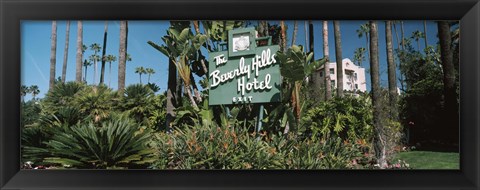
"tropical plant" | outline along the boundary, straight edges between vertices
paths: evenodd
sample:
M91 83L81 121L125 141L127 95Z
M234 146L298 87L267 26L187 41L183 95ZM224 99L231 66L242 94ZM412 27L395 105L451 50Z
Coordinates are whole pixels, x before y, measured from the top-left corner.
M139 74L140 85L141 83L142 85L142 74L146 74L147 73L144 67L142 66L140 67L136 67L135 69L135 73Z
M153 74L155 74L155 70L151 68L146 68L145 72L146 70L146 74L148 74L148 83L150 83L150 76Z
M369 23L367 22L368 23L361 24L359 29L356 30L356 32L358 36L358 38L361 38L365 36L366 42L366 50L368 54L368 56L370 56L369 45L370 40L369 37ZM369 60L369 57L368 58Z
M111 70L112 62L113 62L117 61L117 57L113 55L106 55L108 56L104 57L105 61L108 62L109 62L109 80L108 85L110 88L111 84ZM127 60L128 62L128 59Z
M137 123L145 123L150 113L151 109L151 100L155 94L148 86L139 84L134 84L127 87L124 92L124 96L121 99L120 104L121 110L125 112L134 118Z
M29 87L29 92L32 93L33 98L31 99L36 100L36 96L40 93L39 87L37 85L33 85Z
M353 60L357 65L362 66L362 61L363 63L366 59L365 56L366 48L360 47L361 48L356 48L354 52L354 56Z
M89 60L85 59L83 63L84 68L85 66L85 71L84 82L87 83L87 72L88 66L91 66L92 64L91 60Z
M21 99L22 97L22 102L25 102L24 99L25 96L30 93L30 91L29 87L28 87L25 85L21 85L20 91Z
M94 67L94 73L93 80L93 84L95 84L97 83L96 79L97 75L97 62L101 60L101 57L98 55L96 54L101 50L101 46L99 44L95 43L93 44L92 45L91 43L90 48L93 52L94 50L94 54L89 57L90 60L93 61Z
M53 89L48 92L43 100L43 105L45 109L45 112L50 113L52 113L64 108L64 107L68 107L73 106L73 101L76 97L78 93L82 91L86 86L84 84L76 82L69 82L65 83L59 83L55 85Z
M154 161L151 148L147 145L151 136L149 131L144 127L138 125L127 118L123 117L117 117L101 123L101 127L97 127L94 123L81 124L71 127L67 127L63 126L63 129L55 134L50 141L46 142L47 148L50 152L50 157L45 158L44 161L49 163L58 164L66 168L113 169L125 168L130 169L147 168L148 164Z
M420 51L420 48L419 41L421 38L425 38L425 34L422 32L418 30L417 30L413 32L412 33L411 39L414 39L416 41L417 45L417 50Z
M98 86L90 86L84 89L78 93L78 97L74 99L73 105L79 109L81 113L89 116L96 122L100 121L100 120L109 116L112 111L114 105L117 100L115 93L110 89L103 85Z

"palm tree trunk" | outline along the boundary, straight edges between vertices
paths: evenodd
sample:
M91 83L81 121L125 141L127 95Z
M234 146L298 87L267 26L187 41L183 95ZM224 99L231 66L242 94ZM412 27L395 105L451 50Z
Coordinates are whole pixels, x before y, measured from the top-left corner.
M53 88L55 84L55 76L56 58L56 52L57 34L57 25L56 21L52 21L52 25L51 42L51 46L50 65L50 77L49 86L49 90L53 89Z
M337 71L336 69L337 77L337 82L336 80L337 86L337 96L339 97L343 97L344 93L343 92L343 73L342 54L341 41L340 24L338 20L335 20L334 23L334 29L335 47L336 59Z
M292 37L292 41L291 46L293 46L295 44L296 40L296 38L298 30L298 23L295 19L294 23L294 27Z
M397 108L396 104L397 100L397 95L396 74L396 66L394 61L393 50L392 30L391 25L392 25L392 21L385 21L385 27L386 45L387 53L388 75L389 97L390 102L391 118L395 119L396 121L397 117Z
M402 43L402 50L405 50L405 42L404 38L405 40L404 31L404 24L402 20L401 23L401 33L402 41L401 39Z
M83 26L82 21L78 21L77 24L77 41L76 64L76 80L77 82L81 82L82 80L82 73L83 55Z
M400 49L400 42L397 30L396 24L395 20L392 24L393 24L395 35L396 35L397 49Z
M85 66L85 73L84 80L86 83L87 79L87 66Z
M374 148L377 162L382 169L387 167L386 152L386 146L385 133L384 129L382 113L381 92L379 80L379 64L378 55L378 36L377 25L375 21L370 21L370 49L371 53L370 62L370 67L372 91L372 95L374 128L375 133L374 138Z
M427 24L425 19L424 21L424 34L425 48L429 47L428 46L427 35Z
M150 83L150 78L151 74L149 72L148 77L148 83Z
M100 83L101 86L104 82L105 65L106 61L105 59L106 54L107 38L108 25L108 21L105 21L104 32L104 34L103 47L101 61L102 59L101 66Z
M141 75L143 74L139 73L140 84L142 84L142 79Z
M111 87L111 62L109 62L109 82L108 87Z
M64 55L63 62L62 73L62 77L61 79L62 83L65 83L66 78L67 62L68 57L69 41L70 25L70 21L67 21L66 24L66 33L65 44Z
M323 51L326 62L324 65L325 86L326 90L326 100L330 100L332 96L331 83L330 73L329 56L328 37L328 21L323 21Z
M190 76L191 82L193 88L196 101L200 103L201 101L202 103L202 98L198 90L198 88L195 81L193 74L193 72L190 72Z
M309 21L304 21L304 26L305 40L305 48L304 48L306 53L307 50L308 44L308 31L307 27L308 23L307 22Z
M440 44L441 54L441 58L443 70L444 96L445 102L444 115L446 128L442 130L446 137L450 140L454 142L458 143L458 135L459 119L457 99L456 90L456 80L455 69L453 61L453 55L451 47L451 39L450 26L447 21L438 21L438 32Z
M187 92L187 94L188 96L192 105L192 107L196 108L197 109L198 107L193 97L190 86L188 85L184 86L187 88L185 88Z
M97 62L95 58L94 60L94 71L93 80L93 84L94 84L98 83L96 82L97 70Z
M125 21L120 21L120 36L119 59L118 80L118 92L120 96L123 96L123 92L125 87L125 83L126 65L127 45L127 35L128 25L127 21L123 20Z
M286 32L285 24L283 20L281 22L280 20L281 32L281 50L284 52L286 52L287 47Z

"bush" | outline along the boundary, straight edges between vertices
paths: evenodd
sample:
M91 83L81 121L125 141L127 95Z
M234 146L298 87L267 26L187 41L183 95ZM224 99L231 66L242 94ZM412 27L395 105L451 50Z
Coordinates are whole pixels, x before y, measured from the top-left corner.
M79 124L75 126L63 126L55 132L53 138L46 143L46 148L50 153L50 157L45 158L45 162L54 164L58 164L62 167L71 168L90 168L95 169L118 168L146 168L148 163L153 162L152 157L152 150L147 146L147 142L151 137L150 133L143 127L138 126L129 119L119 117L101 123L101 127L97 127L91 122L87 124Z

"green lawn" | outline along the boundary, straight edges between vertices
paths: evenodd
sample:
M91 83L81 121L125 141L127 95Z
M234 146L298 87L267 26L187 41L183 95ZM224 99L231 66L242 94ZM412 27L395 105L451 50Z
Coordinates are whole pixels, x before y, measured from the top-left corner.
M459 153L432 152L428 151L410 151L408 152L400 152L395 156L395 160L399 159L404 161L409 164L412 169L460 169L459 162Z

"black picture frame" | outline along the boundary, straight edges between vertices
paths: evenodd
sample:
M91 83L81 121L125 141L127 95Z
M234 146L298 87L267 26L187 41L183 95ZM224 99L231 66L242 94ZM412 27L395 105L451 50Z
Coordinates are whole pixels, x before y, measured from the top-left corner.
M480 188L479 104L480 44L480 4L478 0L314 0L181 0L174 1L170 0L97 0L0 0L0 147L0 189L7 189L454 189L471 190ZM396 20L410 19L429 20L461 20L460 64L461 96L460 100L461 126L460 170L413 170L409 171L375 170L280 170L254 171L246 170L195 170L191 171L163 170L20 170L20 95L20 21L25 20L117 20L124 19L128 20L215 19L238 19L291 20L296 19L319 20L366 20L370 19L379 20L387 19Z

